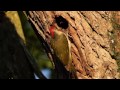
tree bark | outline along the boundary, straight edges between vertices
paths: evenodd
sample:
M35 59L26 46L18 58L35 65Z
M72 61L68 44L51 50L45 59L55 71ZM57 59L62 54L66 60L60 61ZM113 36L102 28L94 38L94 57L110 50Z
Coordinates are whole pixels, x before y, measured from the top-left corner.
M113 19L113 12L107 11L30 11L24 13L26 14L28 19L34 28L34 29L40 40L41 41L42 41L44 48L46 51L46 52L55 65L56 66L57 64L54 59L54 55L52 55L52 48L50 47L49 36L50 38L49 30L50 26L54 21L56 16L61 16L67 20L69 24L68 29L68 35L70 42L71 46L72 64L74 66L75 70L74 74L75 74L78 79L98 79L103 78L107 79L112 78L119 78L119 74L117 71L118 67L116 62L111 53L112 51L111 46L111 42L110 35L114 30L113 24L111 20ZM68 74L66 74L61 78L66 78L69 76L65 76ZM58 26L57 23L55 23L57 28L62 28ZM62 68L60 67L56 68L59 72L58 68ZM64 72L60 72L63 74L64 74Z

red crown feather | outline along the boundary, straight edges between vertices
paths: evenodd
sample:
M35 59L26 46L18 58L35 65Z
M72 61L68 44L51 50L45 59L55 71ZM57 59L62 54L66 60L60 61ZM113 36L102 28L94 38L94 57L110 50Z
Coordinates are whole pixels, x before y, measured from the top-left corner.
M52 25L49 30L50 30L50 34L53 39L54 37L54 31L55 27L56 26Z

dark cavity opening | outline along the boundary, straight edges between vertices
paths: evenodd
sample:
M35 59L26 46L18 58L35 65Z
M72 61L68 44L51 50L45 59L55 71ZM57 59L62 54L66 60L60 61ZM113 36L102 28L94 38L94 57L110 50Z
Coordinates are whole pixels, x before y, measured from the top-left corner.
M68 21L64 18L61 16L55 16L55 20L58 26L64 29L67 29L68 27Z

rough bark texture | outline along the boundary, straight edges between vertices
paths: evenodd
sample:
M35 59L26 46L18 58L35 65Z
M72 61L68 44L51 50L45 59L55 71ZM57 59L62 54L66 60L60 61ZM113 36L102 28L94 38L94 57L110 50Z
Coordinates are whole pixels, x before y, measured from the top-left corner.
M112 13L113 12L107 11L28 11L30 12L26 12L28 18L37 31L43 43L43 45L47 52L49 57L52 59L53 59L51 54L49 50L51 50L50 46L49 45L49 28L52 23L54 20L56 15L64 17L69 23L68 31L69 35L69 39L71 43L71 47L72 63L73 64L75 68L75 72L74 73L77 77L79 79L86 79L90 78L94 79L103 78L109 79L110 78L118 78L118 73L117 71L118 67L116 61L111 56L111 51L109 35L113 30L113 24L111 23ZM56 27L61 28L57 25L56 23Z

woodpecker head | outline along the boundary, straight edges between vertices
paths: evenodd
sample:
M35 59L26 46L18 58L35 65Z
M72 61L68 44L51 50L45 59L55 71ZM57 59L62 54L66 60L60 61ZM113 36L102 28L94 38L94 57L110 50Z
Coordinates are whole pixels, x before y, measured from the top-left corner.
M52 24L49 30L50 30L50 34L53 39L55 36L56 29L55 24L55 23L62 29L59 31L66 33L67 35L68 31L67 29L68 27L68 21L64 18L61 16L57 16L56 14L55 19ZM57 31L58 31L58 30L57 29Z

